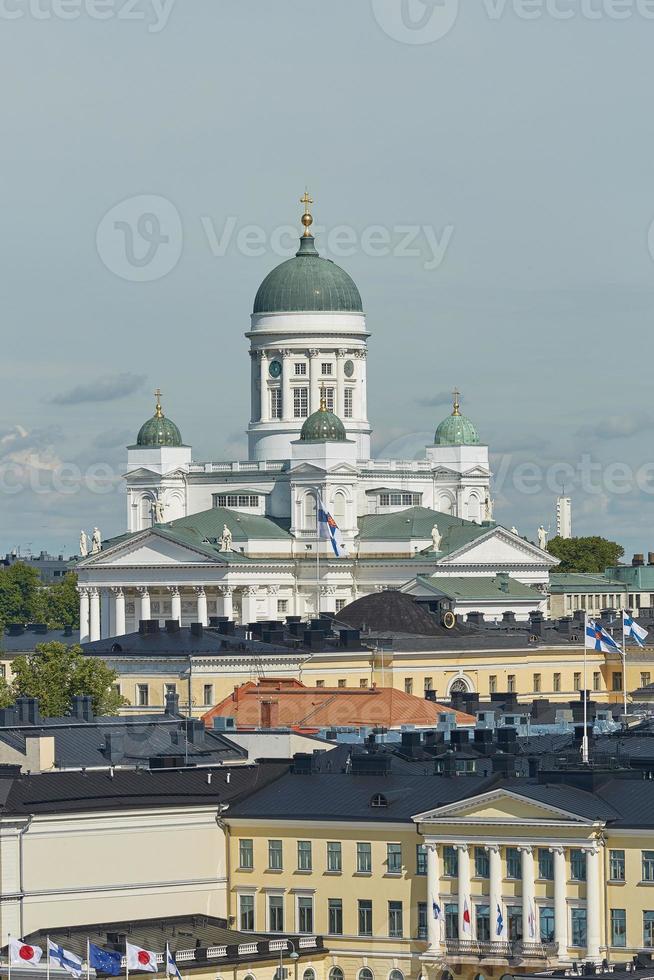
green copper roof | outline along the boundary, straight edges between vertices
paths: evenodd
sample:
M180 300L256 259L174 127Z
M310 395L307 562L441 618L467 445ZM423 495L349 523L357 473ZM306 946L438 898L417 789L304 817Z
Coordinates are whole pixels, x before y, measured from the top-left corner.
M320 408L305 420L301 429L300 440L307 442L342 442L347 441L347 434L342 421L333 413L327 410L323 401Z
M478 445L480 441L475 426L469 418L460 414L452 414L442 421L437 428L434 441L436 445L448 446L467 445Z
M254 302L254 313L299 312L363 312L362 301L356 284L346 272L330 260L322 258L316 250L314 239L311 235L300 238L300 247L295 257L282 263L271 271L261 283Z
M163 416L156 416L146 421L139 431L136 444L140 447L158 447L163 446L178 447L183 445L180 430L173 421Z
M492 530L496 526L489 524L481 525L426 508L418 506L391 513L359 516L358 523L361 540L377 540L400 541L413 538L429 540L433 528L436 524L442 537L439 559L444 555L456 551ZM432 553L428 552L429 556L433 557Z

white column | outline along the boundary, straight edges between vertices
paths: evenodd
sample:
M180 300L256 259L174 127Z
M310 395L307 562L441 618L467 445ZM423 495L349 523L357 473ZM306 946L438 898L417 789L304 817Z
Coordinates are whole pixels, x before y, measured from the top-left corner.
M176 620L181 626L181 620L182 616L181 609L181 596L179 588L175 587L170 589L171 595L171 619Z
M204 587L196 587L197 601L197 621L206 627L208 625L207 602L206 593Z
M470 893L470 852L467 844L454 845L458 853L458 912L459 940L468 940L474 938L473 915ZM470 917L470 926L465 925L464 916L467 907Z
M105 639L113 635L111 619L111 598L109 590L105 588L100 590L100 616L101 638Z
M118 636L125 635L126 631L125 614L125 598L123 588L117 587L112 589L113 603L113 618L114 630L113 635Z
M554 938L558 946L558 959L563 959L567 957L568 941L568 915L566 891L566 883L567 875L565 851L563 847L554 847L550 849L553 854L554 872Z
M249 587L243 590L242 597L242 608L241 619L242 625L247 625L257 620L257 602L256 598L258 590L257 587Z
M139 620L148 620L151 618L150 597L149 591L147 587L141 587L138 589L140 597Z
M90 641L92 642L101 639L100 628L100 597L98 588L92 588L90 592Z
M292 363L290 350L284 350L282 353L282 420L289 421L293 419L293 402L291 382L291 373Z
M601 962L600 947L601 936L600 915L600 853L597 846L586 850L586 894L587 916L587 958L595 962Z
M537 942L537 924L535 918L535 904L534 855L532 846L523 846L519 848L522 855L521 869L522 873L522 896L523 942Z
M428 955L440 955L441 949L442 917L443 913L441 908L441 916L437 920L434 915L434 905L440 906L440 882L439 859L437 845L430 843L426 845L427 851L427 921Z
M319 363L319 356L320 352L314 349L309 351L309 414L316 412L320 406L320 386Z
M233 587L223 587L219 596L222 612L219 614L232 620L233 618Z
M268 357L265 351L259 351L260 363L260 421L264 422L269 421L270 417L269 409L268 388Z
M89 641L90 634L89 621L89 590L81 586L78 590L80 599L80 643L84 643Z
M486 846L489 853L490 889L489 911L490 915L490 935L491 941L506 941L506 924L501 935L497 934L498 906L502 912L502 918L504 919L502 908L502 865L500 847L495 844Z

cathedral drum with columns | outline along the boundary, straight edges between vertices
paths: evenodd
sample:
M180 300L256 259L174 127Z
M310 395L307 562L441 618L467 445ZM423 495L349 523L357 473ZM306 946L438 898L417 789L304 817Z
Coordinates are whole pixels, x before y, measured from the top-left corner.
M459 393L455 391L452 413L439 424L422 460L372 459L367 397L368 332L360 291L347 273L318 252L311 228L310 198L304 194L303 234L296 255L270 271L257 291L249 331L251 371L251 419L248 427L249 461L197 462L174 422L165 415L158 390L154 416L143 424L127 458L127 533L103 542L101 550L83 558L78 565L82 640L121 635L136 628L140 619L175 619L184 625L221 614L245 623L337 611L358 597L385 589L424 590L432 578L450 577L493 580L507 575L523 589L505 591L483 608L487 618L500 618L507 610L526 620L530 611L545 611L549 571L556 561L539 547L494 522L488 451L471 420L461 413ZM330 538L319 536L318 500L336 523L346 553L337 558Z

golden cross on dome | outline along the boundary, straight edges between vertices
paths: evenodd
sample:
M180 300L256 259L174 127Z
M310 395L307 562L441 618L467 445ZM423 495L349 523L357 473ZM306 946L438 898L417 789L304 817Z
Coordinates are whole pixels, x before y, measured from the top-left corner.
M304 205L305 210L301 220L305 228L304 237L310 237L310 227L313 223L313 218L310 211L309 206L315 202L311 199L308 192L308 188L305 188L304 196L300 199L300 203Z
M453 392L453 398L454 400L453 405L453 409L452 416L460 416L460 392L456 387Z
M163 414L161 406L161 398L162 392L158 387L154 393L156 400L155 418L162 418Z

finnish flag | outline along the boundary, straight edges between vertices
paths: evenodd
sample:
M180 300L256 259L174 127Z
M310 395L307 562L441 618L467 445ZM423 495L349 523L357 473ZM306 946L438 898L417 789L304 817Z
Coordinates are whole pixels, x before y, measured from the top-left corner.
M633 618L625 611L623 611L623 629L625 637L629 637L642 648L644 645L644 641L648 635L648 631L635 622Z
M610 634L599 624L592 620L589 620L586 627L585 643L586 649L591 649L599 652L603 652L607 653L614 652L622 653L621 649Z
M347 556L347 550L340 530L333 517L326 509L320 495L318 495L318 526L320 538L328 539L331 543L335 557L342 558Z
M181 975L176 963L173 955L170 950L168 942L166 945L166 966L165 971L167 976L176 978L176 980L182 980Z
M76 978L80 978L83 972L82 968L83 964L80 958L48 938L48 957L50 966L59 966Z

